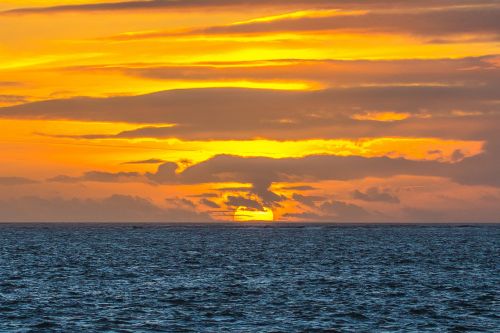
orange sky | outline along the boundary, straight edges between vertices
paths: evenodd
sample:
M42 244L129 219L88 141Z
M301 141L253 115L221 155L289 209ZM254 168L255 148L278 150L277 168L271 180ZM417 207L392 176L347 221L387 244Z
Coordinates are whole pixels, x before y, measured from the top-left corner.
M500 208L499 86L500 48L500 0L353 1L327 0L259 1L187 0L177 1L147 0L134 2L83 0L26 1L6 0L0 7L0 221L241 221L254 220L360 222L499 222Z

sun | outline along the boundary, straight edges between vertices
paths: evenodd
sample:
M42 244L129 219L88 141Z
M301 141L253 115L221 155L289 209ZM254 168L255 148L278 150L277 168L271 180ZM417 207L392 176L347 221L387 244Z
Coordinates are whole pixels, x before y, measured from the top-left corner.
M239 206L236 210L234 214L234 221L242 222L257 221L274 221L274 216L273 212L269 207L264 207L263 210L256 210L250 209L244 206Z

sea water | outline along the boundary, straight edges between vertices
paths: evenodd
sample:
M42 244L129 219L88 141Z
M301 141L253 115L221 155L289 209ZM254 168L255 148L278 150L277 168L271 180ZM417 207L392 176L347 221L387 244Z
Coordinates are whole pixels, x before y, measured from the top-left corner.
M500 332L499 288L500 284L500 227L493 225L448 226L432 225L362 225L352 226L330 225L230 225L30 224L1 224L0 229L0 332Z

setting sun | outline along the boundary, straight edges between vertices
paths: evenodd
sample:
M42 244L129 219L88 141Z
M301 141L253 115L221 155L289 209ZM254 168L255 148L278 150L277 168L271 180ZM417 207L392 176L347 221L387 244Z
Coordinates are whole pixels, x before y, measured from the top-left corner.
M394 1L304 0L295 1L199 0L0 0L0 221L212 222L253 221L306 222L417 222L498 221L500 190L497 171L500 167L498 81L500 74L500 47L498 31L500 0L442 0Z
M234 216L234 220L239 222L260 221L274 221L274 215L272 210L266 207L263 208L263 210L257 210L251 209L243 206L239 206L235 212Z

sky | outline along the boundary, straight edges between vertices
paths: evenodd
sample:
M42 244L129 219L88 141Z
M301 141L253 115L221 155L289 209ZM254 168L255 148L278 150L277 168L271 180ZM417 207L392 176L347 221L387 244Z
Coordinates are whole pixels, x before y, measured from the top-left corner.
M500 0L150 0L2 0L0 8L0 221L110 222L271 221L304 222L500 222Z

